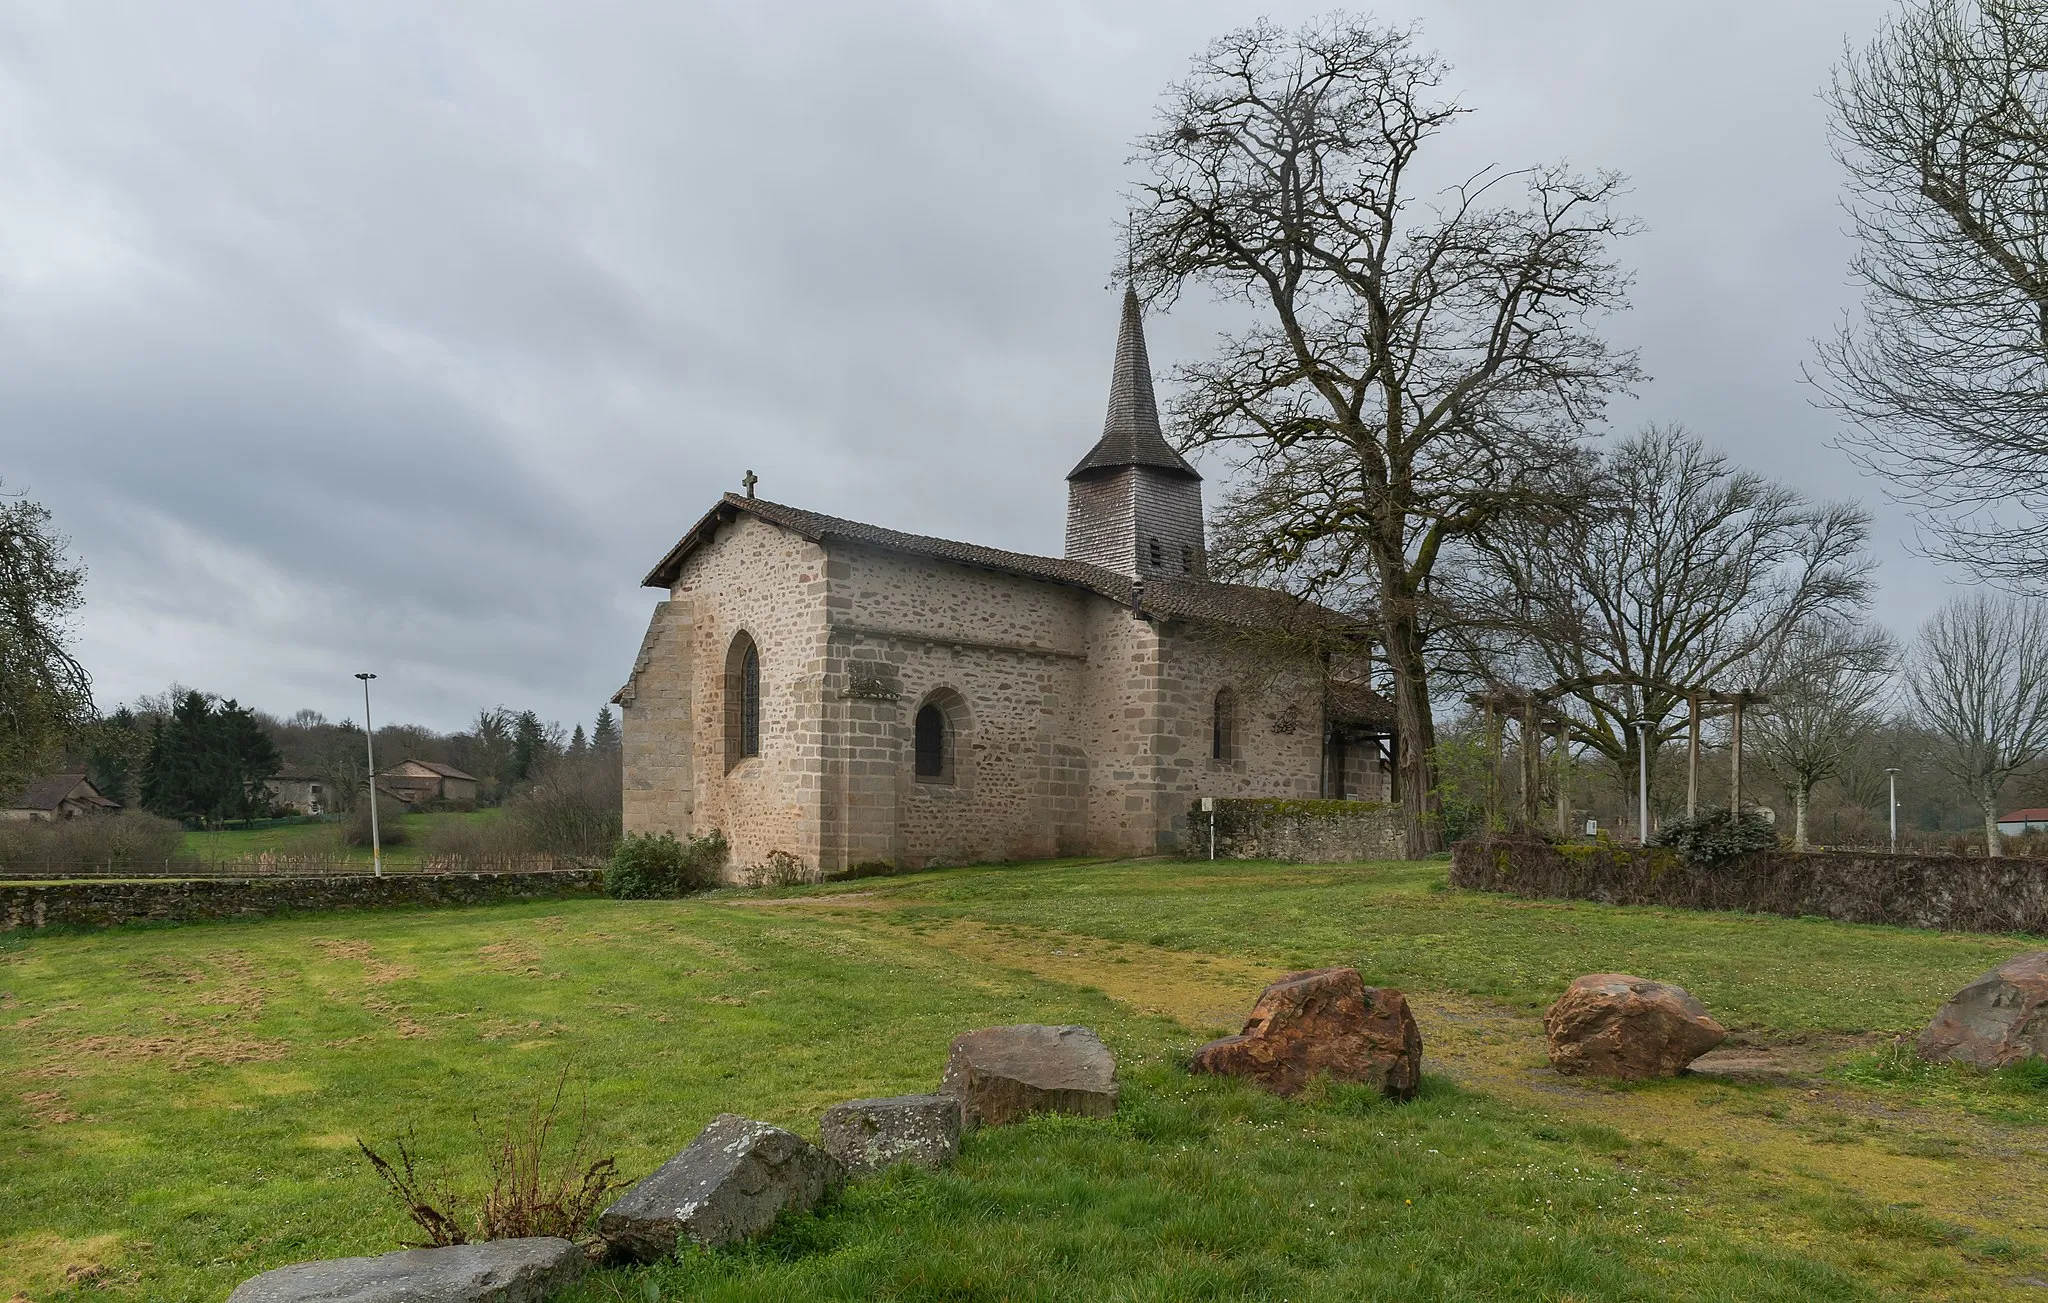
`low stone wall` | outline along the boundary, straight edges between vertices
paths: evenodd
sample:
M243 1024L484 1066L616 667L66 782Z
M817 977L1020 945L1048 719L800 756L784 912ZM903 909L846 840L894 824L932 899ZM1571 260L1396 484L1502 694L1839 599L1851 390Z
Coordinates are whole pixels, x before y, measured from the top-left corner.
M1398 805L1346 800L1259 799L1226 798L1215 800L1215 854L1218 859L1257 859L1305 863L1342 863L1403 858L1405 851L1405 835ZM1197 800L1189 813L1182 850L1188 858L1209 857L1210 815Z
M511 873L457 873L197 879L181 880L81 882L0 886L0 932L60 925L107 927L135 921L180 921L256 918L285 912L418 906L436 907L598 894L603 890L601 869Z
M2048 934L2048 860L1874 853L1761 851L1713 868L1688 865L1673 850L1604 844L1559 846L1539 841L1463 841L1453 848L1452 886L1532 897L1819 917L1848 922L1898 925L1943 930Z

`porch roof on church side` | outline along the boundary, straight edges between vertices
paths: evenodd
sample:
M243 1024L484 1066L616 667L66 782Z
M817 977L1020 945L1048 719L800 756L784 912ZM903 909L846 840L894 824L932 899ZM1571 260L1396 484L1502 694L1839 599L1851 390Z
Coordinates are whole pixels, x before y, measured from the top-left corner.
M681 539L643 579L643 587L670 588L689 555L714 537L718 528L745 513L816 542L842 542L918 556L1084 589L1123 605L1131 606L1137 585L1131 576L1084 562L1024 554L889 529L729 492ZM1136 597L1141 614L1158 618L1189 620L1255 629L1350 630L1370 637L1371 625L1360 619L1275 589L1164 576L1146 581Z

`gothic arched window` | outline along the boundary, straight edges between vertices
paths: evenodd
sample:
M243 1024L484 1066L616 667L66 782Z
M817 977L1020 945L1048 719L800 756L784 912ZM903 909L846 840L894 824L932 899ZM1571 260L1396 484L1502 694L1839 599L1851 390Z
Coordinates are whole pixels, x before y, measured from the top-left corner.
M913 715L912 724L913 775L918 783L950 785L956 782L959 740L966 725L967 715L964 699L951 689L940 688L928 695Z
M761 750L761 671L758 650L750 636L743 632L736 637L728 653L724 712L727 769L748 758L758 756Z

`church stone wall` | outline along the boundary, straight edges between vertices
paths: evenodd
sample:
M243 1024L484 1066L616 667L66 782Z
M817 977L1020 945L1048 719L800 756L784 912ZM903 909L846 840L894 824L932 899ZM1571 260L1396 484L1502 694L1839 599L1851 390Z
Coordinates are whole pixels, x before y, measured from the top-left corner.
M1314 664L1275 668L1269 646L1186 625L1134 617L1127 607L1079 588L844 543L824 548L744 514L688 558L667 602L658 606L623 701L628 830L727 834L736 876L783 850L814 871L835 872L878 859L902 866L1071 854L1151 854L1173 849L1183 832L1194 797L1316 797L1322 789L1322 689ZM726 655L741 629L753 636L762 660L762 756L724 769ZM914 772L914 716L925 700L942 700L952 725L953 765L944 782L919 781ZM1236 697L1233 755L1211 758L1215 693L1226 686Z
M820 706L827 662L825 553L802 537L744 515L723 529L715 543L690 554L672 590L666 618L658 615L648 669L636 669L624 715L628 831L672 831L682 836L721 830L731 842L730 873L742 874L779 851L816 865L821 831L818 816L825 766ZM727 654L742 630L756 643L761 665L761 753L726 769L724 747ZM673 786L687 780L687 796Z
M903 866L1051 856L1084 848L1085 760L1072 719L1084 672L1080 632L1087 595L1065 587L887 551L836 547L830 568L833 647L827 708L842 749L829 771L823 816L828 870L881 859ZM948 713L953 766L941 782L921 780L915 774L913 724L920 705L935 699Z

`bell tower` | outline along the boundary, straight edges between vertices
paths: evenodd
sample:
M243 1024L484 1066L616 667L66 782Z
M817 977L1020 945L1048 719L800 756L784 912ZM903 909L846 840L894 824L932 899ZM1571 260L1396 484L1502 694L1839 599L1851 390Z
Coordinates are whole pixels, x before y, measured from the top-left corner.
M1101 438L1067 477L1070 492L1064 555L1140 579L1207 578L1201 477L1165 440L1160 424L1142 324L1142 308L1134 289L1125 290L1105 426Z

